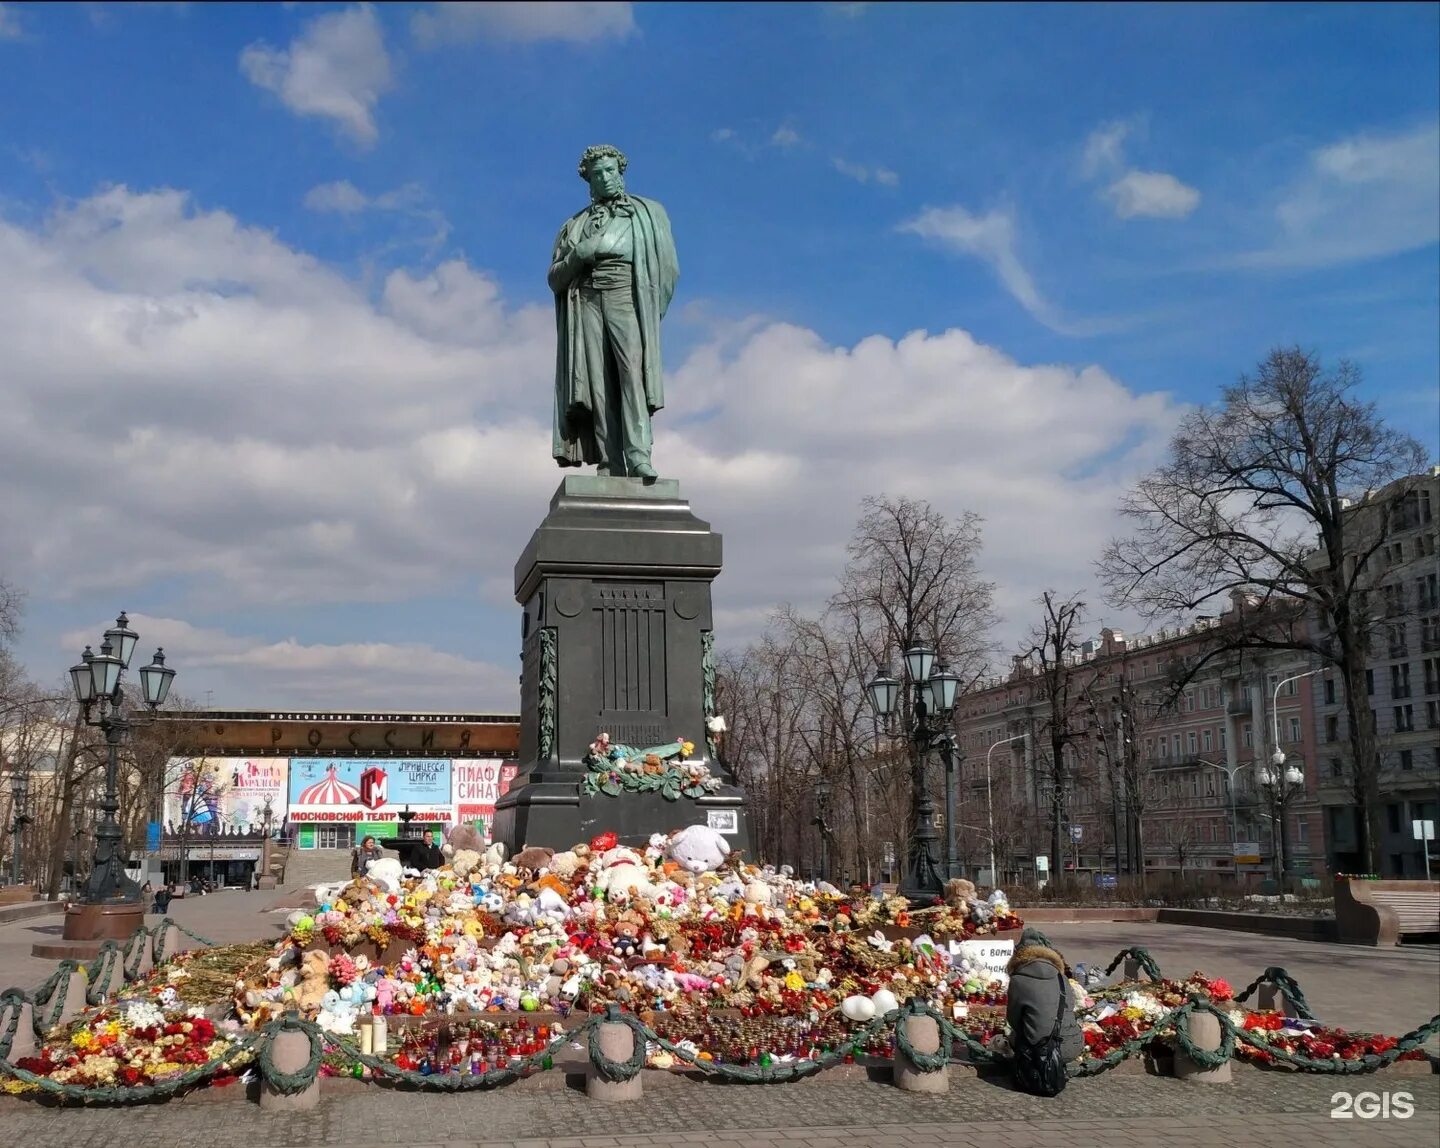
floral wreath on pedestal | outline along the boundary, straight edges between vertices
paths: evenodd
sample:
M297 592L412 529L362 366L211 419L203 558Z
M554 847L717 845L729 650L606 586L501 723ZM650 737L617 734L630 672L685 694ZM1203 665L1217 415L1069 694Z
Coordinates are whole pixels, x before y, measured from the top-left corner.
M717 791L722 783L712 775L704 761L685 761L695 750L694 743L681 739L665 745L642 749L611 743L610 734L602 732L590 746L584 762L587 772L580 786L583 793L617 796L624 792L639 793L656 792L667 800L676 801L682 796L695 799Z

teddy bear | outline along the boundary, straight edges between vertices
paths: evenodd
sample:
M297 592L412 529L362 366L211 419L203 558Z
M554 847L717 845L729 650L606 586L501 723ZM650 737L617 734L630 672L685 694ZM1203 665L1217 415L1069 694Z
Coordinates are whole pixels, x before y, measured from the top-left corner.
M582 844L571 849L556 853L551 858L549 864L550 873L567 881L571 880L581 869L589 863L590 855L589 847Z
M549 864L555 851L549 847L527 846L511 859L517 870L527 870L532 873L538 872Z
M477 869L483 859L483 854L477 851L468 849L463 849L454 852L450 859L451 869L458 878L464 879Z
M378 885L387 893L398 893L401 887L403 869L401 861L397 858L383 857L370 863L366 877Z
M977 900L977 891L973 882L963 878L954 878L946 882L944 889L945 904L955 913L963 917L968 915L970 906Z
M692 874L716 871L723 865L730 853L729 843L721 832L706 825L691 825L673 833L665 846L665 855L679 864L681 868Z
M654 890L640 856L633 849L617 845L601 855L595 886L603 898L612 902L627 902L634 897L643 897L653 899Z
M322 950L309 950L302 956L301 967L295 997L298 1007L304 1010L313 1010L321 1007L329 990L329 956Z
M645 923L644 917L636 910L630 909L620 914L613 927L612 942L613 950L618 957L627 958L639 955L641 943L640 939Z
M441 851L448 860L460 852L469 851L481 854L486 848L486 841L482 834L470 823L458 823L451 827Z

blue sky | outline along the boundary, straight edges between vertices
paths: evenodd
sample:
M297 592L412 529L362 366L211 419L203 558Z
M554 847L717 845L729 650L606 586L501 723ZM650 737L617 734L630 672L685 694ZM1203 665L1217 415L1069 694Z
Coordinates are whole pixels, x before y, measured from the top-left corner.
M517 630L508 572L559 476L548 461L550 322L544 263L557 227L586 197L574 165L585 145L608 140L629 153L631 190L663 200L674 220L683 276L664 334L671 403L657 419L657 461L727 537L727 570L716 590L724 643L747 641L781 600L812 607L826 596L863 494L890 490L987 515L985 571L999 583L1003 642L1022 634L1041 588L1086 589L1120 491L1158 457L1174 419L1282 342L1358 360L1384 413L1435 445L1440 371L1440 9L1433 5L556 5L0 5L0 322L17 414L0 436L18 497L0 514L6 577L30 591L21 656L42 677L66 666L75 640L124 605L169 645L190 693L217 703L513 707ZM114 481L79 481L98 462L114 467Z

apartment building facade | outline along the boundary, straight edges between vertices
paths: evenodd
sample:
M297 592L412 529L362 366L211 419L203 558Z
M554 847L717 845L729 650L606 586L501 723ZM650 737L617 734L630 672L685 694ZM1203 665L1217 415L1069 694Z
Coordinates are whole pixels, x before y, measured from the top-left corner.
M1375 624L1366 674L1367 705L1376 727L1383 820L1378 845L1379 877L1423 877L1426 871L1425 844L1413 834L1415 821L1440 822L1440 559L1436 556L1440 525L1440 466L1423 474L1400 479L1351 507L1347 530L1350 563L1360 562L1359 581L1367 590L1369 612ZM1366 868L1361 855L1343 680L1329 670L1312 681L1319 761L1318 792L1325 830L1327 862L1334 871L1359 872ZM1429 842L1430 874L1440 877L1440 842Z
M1198 618L1189 626L1131 639L1109 628L1076 651L1068 666L1074 705L1064 757L1063 860L1048 857L1051 789L1050 701L1043 679L1019 658L1006 678L982 683L956 704L956 725L968 795L1029 823L1029 834L994 833L1008 847L996 862L1002 880L1036 876L1037 858L1044 855L1049 869L1079 876L1135 872L1205 874L1253 886L1285 869L1298 876L1318 876L1325 863L1316 768L1314 699L1305 676L1316 668L1301 655L1282 651L1227 655L1204 663L1182 690L1173 683L1215 643L1214 628L1231 624L1252 604L1238 595L1223 616ZM1297 774L1294 785L1266 785L1264 778ZM1286 763L1277 771L1272 765L1277 735Z

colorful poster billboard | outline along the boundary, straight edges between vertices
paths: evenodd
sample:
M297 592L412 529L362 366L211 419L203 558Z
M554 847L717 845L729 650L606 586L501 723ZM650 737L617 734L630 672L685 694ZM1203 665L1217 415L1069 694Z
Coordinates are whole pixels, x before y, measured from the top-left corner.
M452 766L452 799L458 823L476 823L488 841L498 798L507 791L518 771L517 763L495 760L455 760Z
M348 759L318 758L290 758L288 815L291 824L346 823L395 823L407 805L418 821L432 823L452 821L450 759Z
M277 828L286 817L286 759L274 758L201 757L171 759L167 774L164 815L166 832L173 835L218 836L263 831L266 800L270 801L270 823Z

